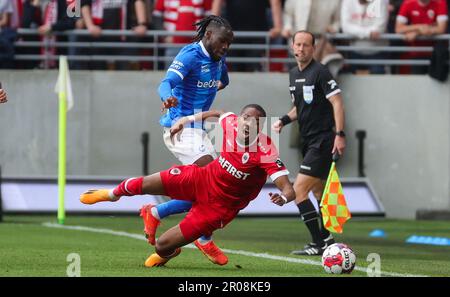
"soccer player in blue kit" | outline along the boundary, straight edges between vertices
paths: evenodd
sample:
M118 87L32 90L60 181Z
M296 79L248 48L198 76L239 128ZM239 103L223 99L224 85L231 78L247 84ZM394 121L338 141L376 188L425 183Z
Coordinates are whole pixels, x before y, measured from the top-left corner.
M218 91L226 87L229 82L227 68L225 64L225 57L233 38L232 28L226 19L218 16L210 15L197 23L197 34L192 43L182 48L173 61L159 87L158 92L163 103L162 110L168 110L160 119L160 123L164 130L163 137L166 146L183 165L194 164L202 167L213 161L217 156L213 146L201 123L194 123L184 128L179 138L173 142L170 138L170 128L180 117L192 116L196 113L209 110ZM172 200L155 206L151 205L145 206L140 210L144 221L144 231L150 244L155 245L155 233L161 219L170 215L189 211L192 205L191 201L177 200ZM194 242L195 244L209 260L218 265L225 265L228 261L227 257L214 243L210 237L203 236Z

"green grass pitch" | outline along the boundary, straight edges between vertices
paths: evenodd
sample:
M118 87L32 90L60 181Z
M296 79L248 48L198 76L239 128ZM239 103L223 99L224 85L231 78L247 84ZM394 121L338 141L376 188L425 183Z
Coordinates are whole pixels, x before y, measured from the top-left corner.
M56 221L56 217L44 216L14 216L8 215L0 225L0 276L65 276L68 265L67 256L72 253L79 253L81 261L81 276L148 276L181 277L190 276L213 277L245 277L328 276L321 266L313 264L320 262L320 257L302 257L290 255L290 251L301 247L310 240L308 232L299 218L236 218L226 229L216 231L214 238L219 246L230 251L228 265L218 266L211 263L195 248L183 248L181 255L169 262L166 267L152 268L145 268L143 264L148 255L154 251L143 239L142 222L138 215L129 217L95 216L68 216L65 226L82 226L92 228L88 230L108 229L120 232L125 235L103 233L47 227L43 223ZM366 261L369 253L376 253L380 255L382 276L424 275L429 276L450 276L450 247L406 244L404 239L413 234L444 237L450 237L449 222L371 219L365 220L353 218L345 226L344 234L336 236L337 241L346 243L352 247L357 255L357 268L350 276L367 276L365 269L371 262ZM182 216L175 216L164 220L157 235L179 222ZM387 234L387 238L371 238L367 235L374 229L383 229ZM277 256L273 260L266 257ZM137 234L134 239L132 234Z

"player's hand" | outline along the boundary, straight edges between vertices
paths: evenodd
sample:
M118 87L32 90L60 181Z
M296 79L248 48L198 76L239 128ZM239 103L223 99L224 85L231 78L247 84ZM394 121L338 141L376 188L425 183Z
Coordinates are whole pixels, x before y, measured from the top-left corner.
M282 197L281 195L277 193L273 194L274 193L269 192L269 194L271 202L277 205L282 206L285 204L286 204L286 202Z
M165 109L168 109L172 107L176 107L178 104L178 99L172 96L167 99L162 103L161 112L164 112Z
M281 131L284 125L283 124L281 120L277 120L272 126L272 130L276 132L277 133L281 133Z
M6 92L2 89L0 89L0 103L6 103L7 101L7 97Z
M180 118L170 129L170 138L172 143L174 143L174 140L173 138L176 134L177 136L177 141L180 141L181 133L181 132L184 128L185 122L184 118Z
M225 86L219 79L217 89L219 91L225 88Z
M334 154L337 152L341 157L343 154L346 146L345 139L345 138L340 136L336 136L334 142L333 151L332 149L332 154Z

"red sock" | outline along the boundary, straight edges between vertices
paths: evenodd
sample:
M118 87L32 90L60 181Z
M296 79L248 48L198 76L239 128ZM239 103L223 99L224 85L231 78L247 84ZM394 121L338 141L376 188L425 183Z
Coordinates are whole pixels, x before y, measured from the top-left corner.
M127 196L142 195L142 191L143 181L144 177L138 177L136 178L130 178L123 181L116 187L113 191L114 196L119 197L123 196Z

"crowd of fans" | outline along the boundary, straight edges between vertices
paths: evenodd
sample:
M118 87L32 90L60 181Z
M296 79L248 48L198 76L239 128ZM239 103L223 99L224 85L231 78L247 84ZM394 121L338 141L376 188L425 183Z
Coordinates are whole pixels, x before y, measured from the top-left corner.
M351 34L355 39L344 44L359 46L360 50L341 54L350 59L387 59L391 58L412 59L422 59L431 57L431 52L411 52L396 54L375 50L375 46L401 45L422 46L435 46L434 42L420 40L419 36L431 36L448 32L448 0L263 0L0 0L0 68L56 68L56 60L26 60L14 59L14 55L24 54L54 56L60 54L83 56L96 55L158 55L166 57L166 62L158 65L159 70L167 67L182 45L191 42L192 38L181 36L169 36L159 41L167 44L166 48L155 54L151 49L135 47L114 48L70 46L71 42L149 42L154 41L145 33L149 30L188 31L195 31L194 23L209 14L221 15L228 19L234 31L259 31L268 32L273 44L287 44L293 33L298 30L308 30L318 35L317 46L322 48L322 52L334 48L327 39L319 37L327 33L335 33L339 32ZM153 68L151 63L114 60L106 61L72 60L71 67L77 69L140 69ZM69 42L69 46L61 47L44 46L38 47L18 47L13 45L18 41L45 41L50 44L57 39L59 41ZM355 73L367 73L382 74L386 72L385 65L375 65L365 66L351 65L346 69ZM256 57L264 55L264 51L251 49L230 50L229 57ZM230 68L235 71L260 71L261 63L231 63ZM395 70L400 73L425 73L428 68L421 66L400 67ZM264 38L241 38L235 38L234 44L264 44ZM404 40L391 41L379 40L382 33L398 33L404 35ZM64 36L55 36L53 32L74 30L72 29L86 29L90 35L68 34ZM133 35L113 36L103 34L103 30L132 30ZM17 28L28 28L37 29L39 35L17 35ZM288 57L288 50L274 50L269 53L273 57ZM286 65L273 63L270 70L275 71L286 71Z

